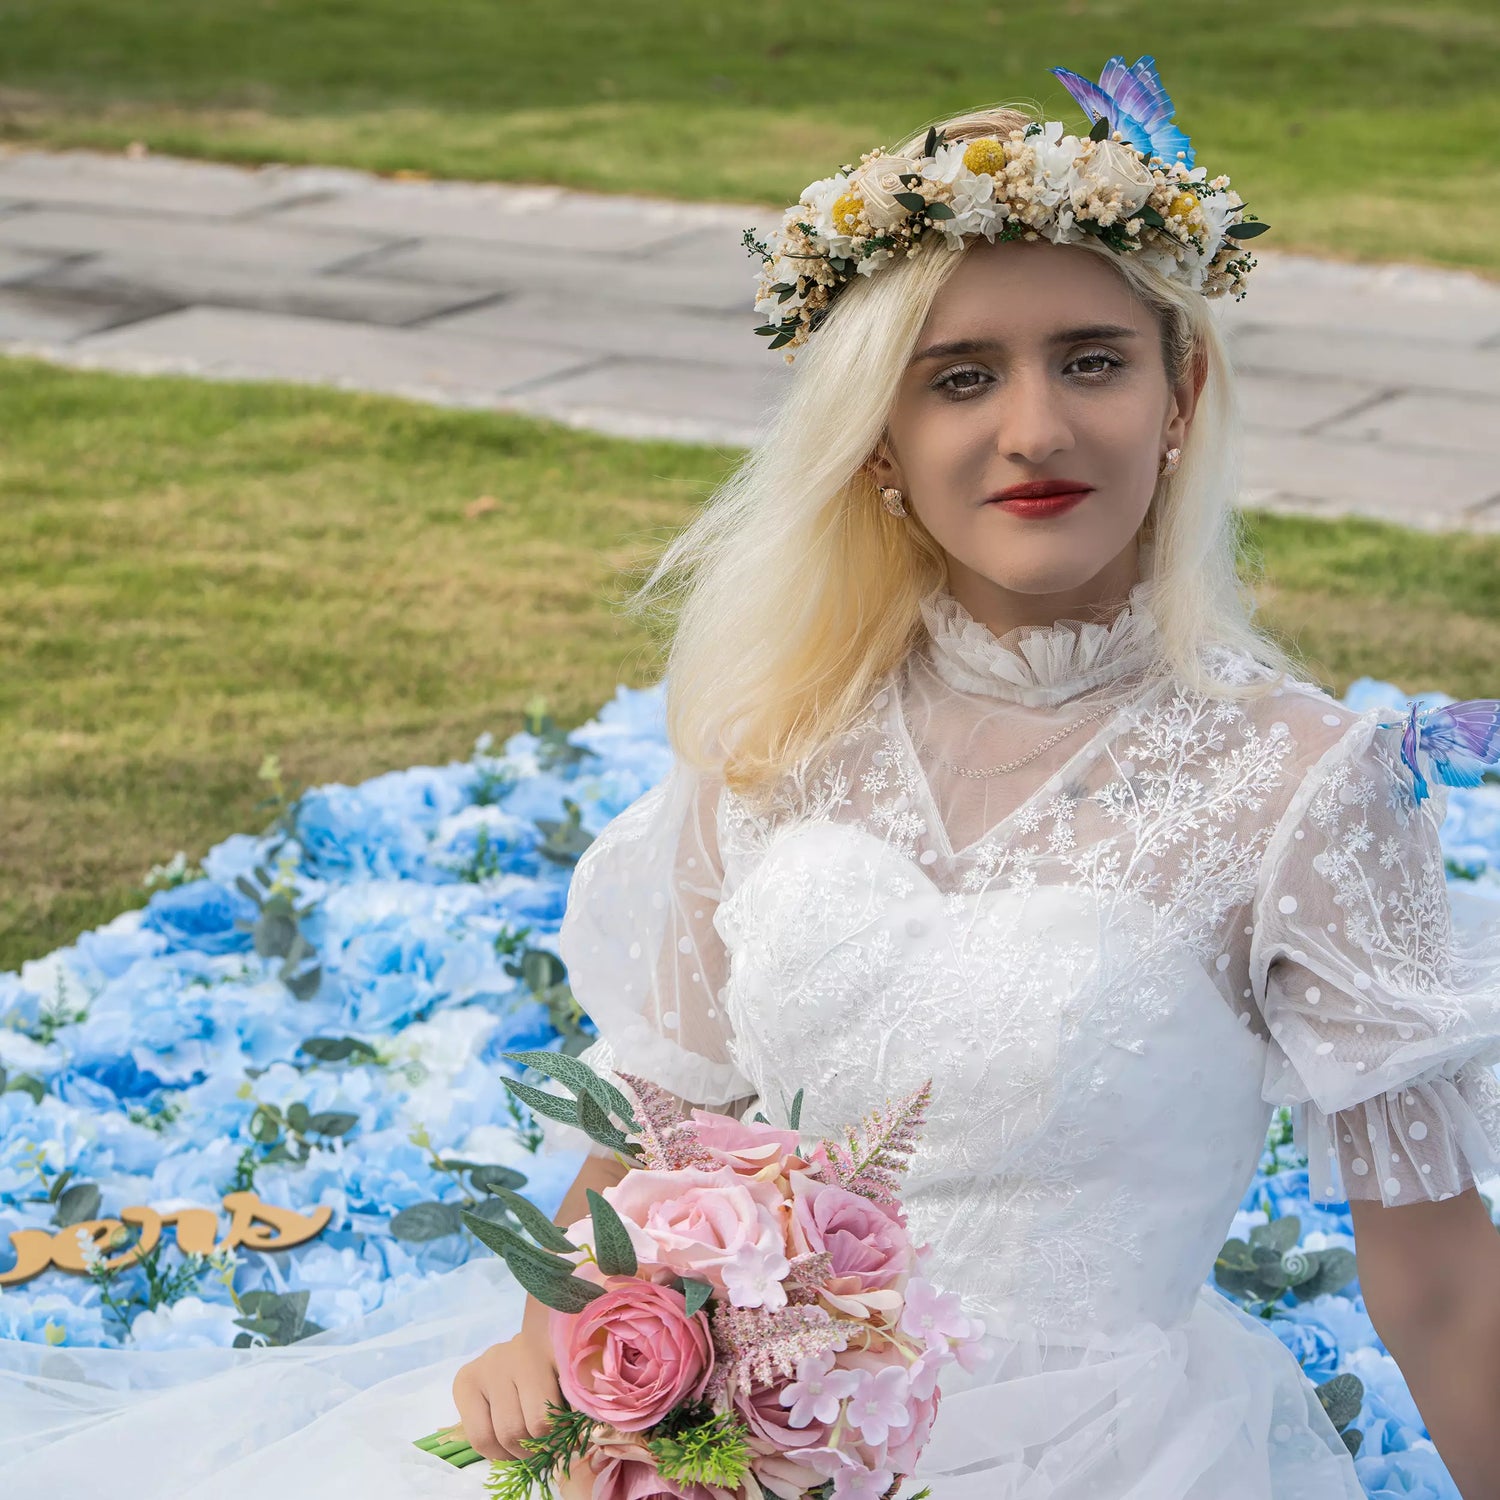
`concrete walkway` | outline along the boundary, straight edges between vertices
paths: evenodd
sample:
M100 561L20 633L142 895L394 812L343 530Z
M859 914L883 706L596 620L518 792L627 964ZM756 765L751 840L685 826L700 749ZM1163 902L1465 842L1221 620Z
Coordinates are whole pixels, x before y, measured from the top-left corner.
M761 209L570 193L556 188L397 181L326 168L244 169L164 158L0 152L0 349L97 369L310 381L458 405L519 410L606 432L736 445L753 443L792 370L752 332L756 264L740 243L746 226L765 237L780 217ZM1262 258L1244 303L1220 304L1243 385L1249 434L1245 494L1250 503L1321 514L1360 513L1419 526L1500 530L1500 286L1469 275L1400 266L1364 268L1258 251Z

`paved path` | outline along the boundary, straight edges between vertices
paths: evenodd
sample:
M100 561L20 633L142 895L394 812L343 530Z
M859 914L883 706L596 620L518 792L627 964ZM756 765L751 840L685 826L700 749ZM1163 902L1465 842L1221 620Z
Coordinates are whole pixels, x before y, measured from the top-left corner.
M582 194L551 188L384 180L336 168L234 168L153 157L0 152L0 348L88 367L327 383L458 405L516 409L615 434L752 444L791 370L752 333L755 265L739 238L751 223L765 236L780 216L762 209ZM1422 526L1500 530L1500 286L1469 275L1400 266L1364 268L1264 252L1247 301L1222 307L1243 386L1249 435L1245 497L1255 504L1327 514L1356 512Z

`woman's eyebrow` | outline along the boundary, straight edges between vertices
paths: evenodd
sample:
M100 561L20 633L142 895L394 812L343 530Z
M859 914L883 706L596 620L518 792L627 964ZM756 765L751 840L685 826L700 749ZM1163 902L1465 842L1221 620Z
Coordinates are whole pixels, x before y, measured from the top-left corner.
M981 352L1004 347L1003 341L996 339L962 339L930 345L913 356L912 364L933 359ZM1117 339L1138 337L1137 330L1125 326L1109 324L1094 324L1059 331L1049 336L1048 342L1054 344L1070 344L1089 340L1110 338Z

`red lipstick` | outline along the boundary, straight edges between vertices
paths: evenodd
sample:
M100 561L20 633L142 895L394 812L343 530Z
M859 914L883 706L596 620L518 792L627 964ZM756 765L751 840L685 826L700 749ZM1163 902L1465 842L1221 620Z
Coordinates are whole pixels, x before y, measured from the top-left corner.
M1028 518L1040 518L1061 514L1080 502L1095 488L1081 481L1060 478L1030 481L1012 486L988 497L985 503L1001 504L1009 513Z

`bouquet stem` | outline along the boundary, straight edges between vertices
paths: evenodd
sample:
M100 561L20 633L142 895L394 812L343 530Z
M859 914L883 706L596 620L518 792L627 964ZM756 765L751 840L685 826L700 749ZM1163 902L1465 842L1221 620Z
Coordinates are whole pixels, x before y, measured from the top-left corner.
M450 1426L436 1431L414 1441L414 1445L455 1466L461 1468L483 1460L483 1456L474 1450L468 1441L460 1436L454 1436L460 1429L455 1426Z

